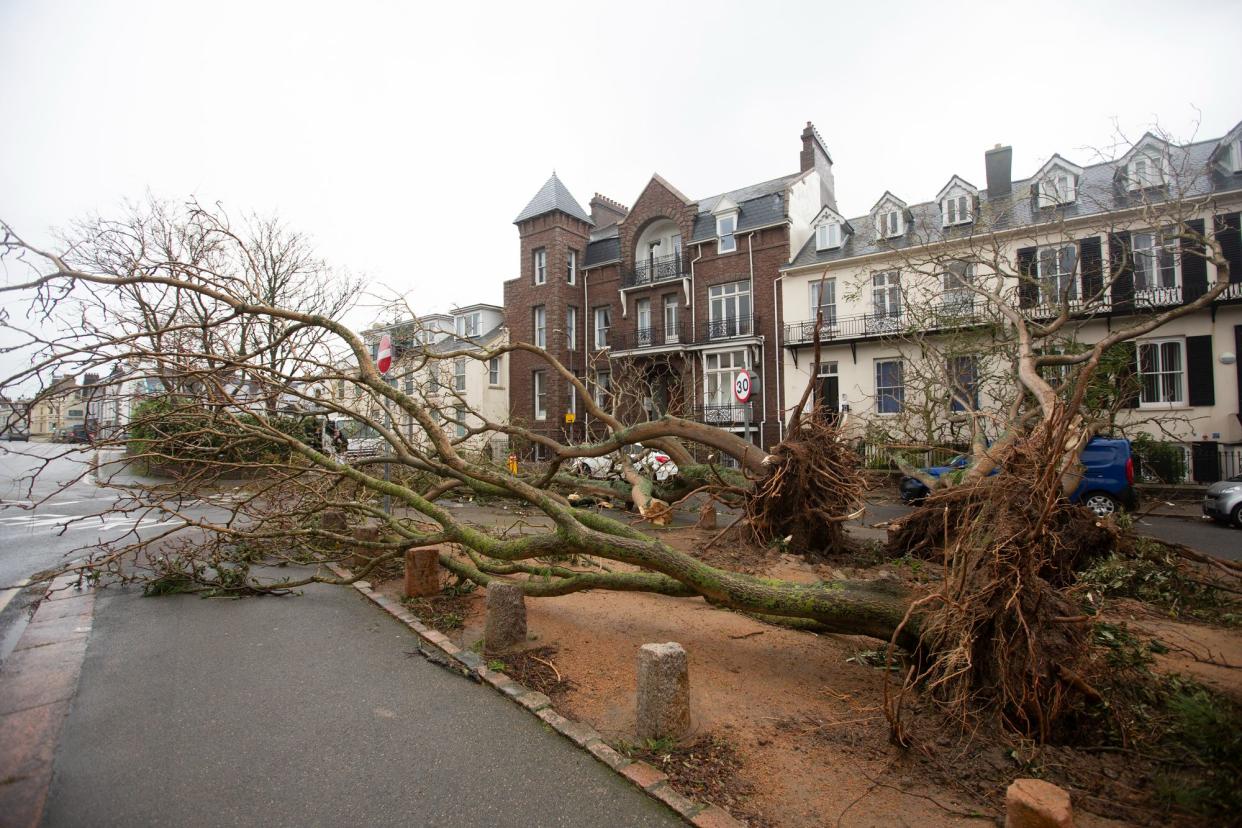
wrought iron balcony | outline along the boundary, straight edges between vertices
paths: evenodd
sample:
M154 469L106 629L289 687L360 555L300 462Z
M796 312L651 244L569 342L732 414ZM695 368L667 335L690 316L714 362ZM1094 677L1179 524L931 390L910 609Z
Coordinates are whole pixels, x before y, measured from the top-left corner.
M635 287L682 278L689 275L689 258L683 254L674 254L666 256L651 258L635 263L633 267L624 271L622 278L622 288Z
M662 326L630 329L622 331L614 328L611 334L611 344L614 351L625 351L649 348L663 349L691 344L690 327L683 319L671 331Z
M759 326L759 316L745 316L743 317L727 317L722 319L710 320L704 323L700 344L739 337L752 336L756 334Z
M755 412L752 403L745 404L708 404L696 406L694 411L695 419L706 424L721 426L743 425L747 419L748 413L751 424L755 423Z
M831 317L818 323L819 337L821 342L843 339L849 339L899 333L904 329L905 317L900 314L868 314L846 317ZM817 324L815 320L792 323L784 325L784 342L788 345L809 344L814 341Z

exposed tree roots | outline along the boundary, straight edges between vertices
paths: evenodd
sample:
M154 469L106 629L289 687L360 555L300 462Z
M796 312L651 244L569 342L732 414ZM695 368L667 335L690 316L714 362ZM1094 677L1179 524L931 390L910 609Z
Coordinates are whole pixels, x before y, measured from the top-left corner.
M864 484L857 455L840 437L840 431L835 424L820 416L806 416L799 421L795 430L770 453L767 474L756 482L746 504L748 522L758 542L765 545L788 537L790 546L812 555L819 552L841 552L845 546L844 522L858 513L863 504Z

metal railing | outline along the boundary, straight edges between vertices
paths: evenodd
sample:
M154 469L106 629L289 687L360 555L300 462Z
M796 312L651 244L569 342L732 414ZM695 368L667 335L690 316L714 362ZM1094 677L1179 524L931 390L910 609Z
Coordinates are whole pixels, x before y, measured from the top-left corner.
M706 321L703 326L701 339L698 344L738 337L755 335L759 324L759 316L747 316L745 317L735 317Z
M678 324L671 329L659 326L621 330L613 329L611 336L611 344L614 351L623 351L647 348L666 348L693 344L690 325L684 320L679 320Z
M752 425L755 421L755 412L751 403L741 405L735 404L724 404L718 405L708 404L696 406L694 410L695 418L701 422L712 425L742 425L746 420L749 412L749 419Z
M889 314L868 314L846 317L837 317L818 323L820 341L900 333L904 329L905 317L901 313L893 315ZM784 328L784 340L786 344L807 344L814 341L817 322L813 320L786 324Z
M689 274L689 261L687 256L683 254L672 254L636 262L633 267L624 271L622 278L622 287L632 287L662 282L684 277Z

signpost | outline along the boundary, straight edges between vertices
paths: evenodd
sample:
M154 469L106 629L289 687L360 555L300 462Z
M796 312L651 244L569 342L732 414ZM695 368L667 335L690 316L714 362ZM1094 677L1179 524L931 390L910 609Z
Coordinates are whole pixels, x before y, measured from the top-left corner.
M379 340L376 359L376 366L381 376L387 379L388 374L391 369L393 360L391 336L385 332ZM385 514L391 514L391 495L385 492L384 499L384 510ZM391 478L390 463L384 463L384 482L390 482ZM392 417L390 408L386 403L385 408L387 415L387 424L391 432L392 426Z
M734 396L738 403L742 405L743 411L745 440L750 441L750 407L749 402L751 398L753 386L753 381L751 373L746 368L738 371L734 378L733 387Z

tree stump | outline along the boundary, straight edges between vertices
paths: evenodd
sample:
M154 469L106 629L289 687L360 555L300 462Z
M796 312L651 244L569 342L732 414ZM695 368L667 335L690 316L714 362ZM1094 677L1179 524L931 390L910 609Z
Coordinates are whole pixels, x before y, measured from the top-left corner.
M440 593L438 554L437 548L414 548L407 551L405 557L404 584L404 597L427 597Z
M487 585L485 639L485 650L490 653L500 653L526 641L527 624L524 594L518 585L494 580Z
M655 739L681 736L688 732L690 725L688 665L687 654L679 643L669 642L664 644L649 643L640 647L638 665L636 731L639 739Z

